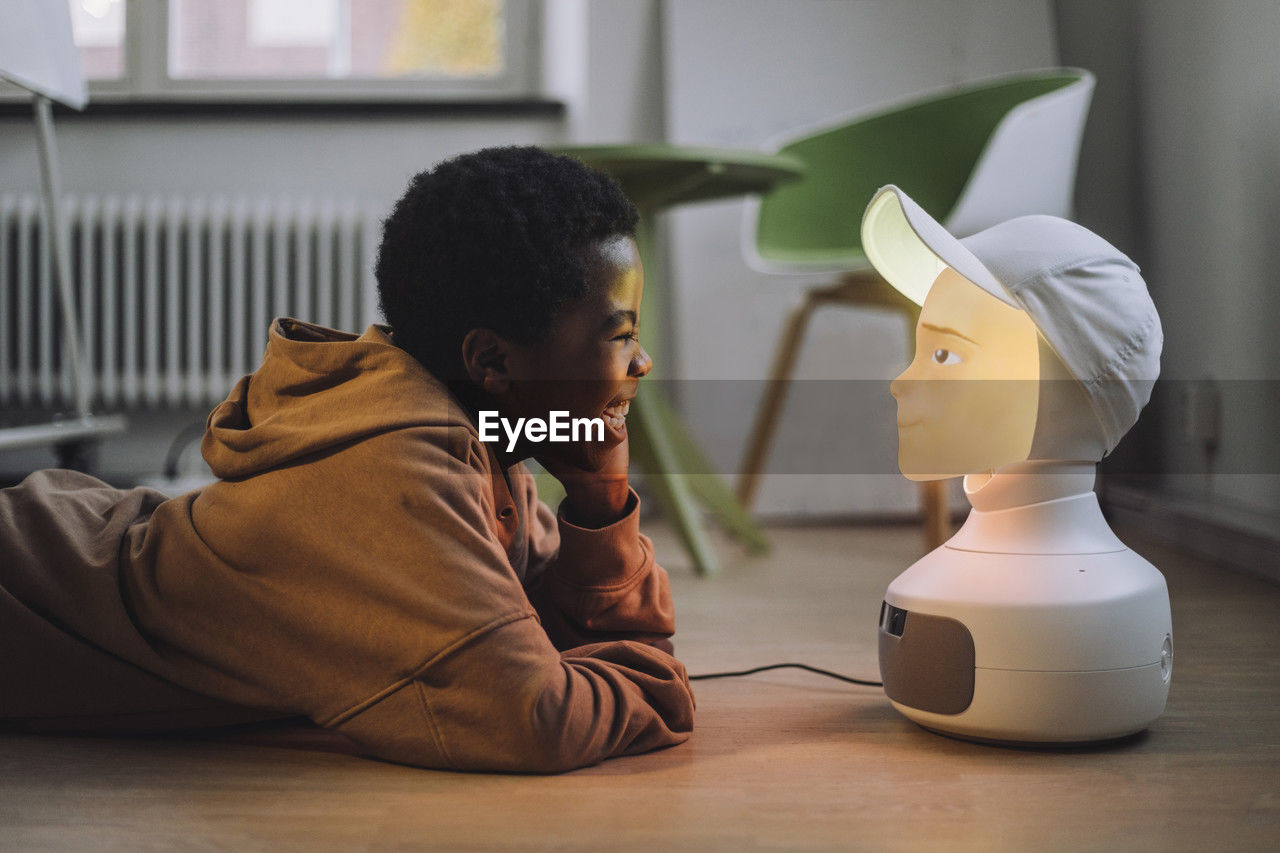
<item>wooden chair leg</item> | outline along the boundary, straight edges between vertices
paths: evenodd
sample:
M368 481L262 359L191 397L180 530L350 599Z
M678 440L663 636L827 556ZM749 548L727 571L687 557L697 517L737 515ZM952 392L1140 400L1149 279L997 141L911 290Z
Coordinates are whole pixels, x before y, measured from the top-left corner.
M738 499L743 508L749 511L753 505L759 485L759 481L777 425L807 326L813 312L823 298L810 291L802 304L792 311L776 353L762 403L757 413L741 464L737 490Z
M927 550L931 551L944 544L951 537L951 531L945 480L922 482L920 491L924 510L924 531Z

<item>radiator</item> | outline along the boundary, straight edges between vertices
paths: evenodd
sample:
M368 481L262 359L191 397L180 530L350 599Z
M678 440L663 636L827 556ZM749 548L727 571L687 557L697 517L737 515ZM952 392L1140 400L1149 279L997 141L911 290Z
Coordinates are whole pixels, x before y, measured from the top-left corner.
M341 329L359 331L376 318L376 293L372 271L378 236L378 211L361 201L87 196L64 200L81 336L92 399L99 408L166 408L207 405L224 399L234 381L260 364L271 318L289 315ZM71 371L64 370L60 315L38 195L0 194L0 406L57 408L72 403Z

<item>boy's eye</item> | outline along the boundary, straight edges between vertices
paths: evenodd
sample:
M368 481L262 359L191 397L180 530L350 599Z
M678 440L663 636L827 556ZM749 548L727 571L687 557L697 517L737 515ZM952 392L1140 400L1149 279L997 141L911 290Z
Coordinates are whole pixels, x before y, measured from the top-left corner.
M932 357L935 362L940 365L948 365L961 363L961 359L958 354L945 349L938 349L933 352Z
M632 330L623 334L616 336L613 340L623 340L638 341L638 333L636 330Z

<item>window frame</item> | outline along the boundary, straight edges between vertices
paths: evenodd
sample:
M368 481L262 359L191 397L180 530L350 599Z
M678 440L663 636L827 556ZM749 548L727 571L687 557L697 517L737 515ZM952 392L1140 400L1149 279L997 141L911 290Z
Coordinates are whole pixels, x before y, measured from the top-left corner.
M169 76L169 0L125 0L125 27L122 75L117 79L87 81L90 104L168 103L269 104L304 103L326 104L370 102L416 104L533 100L541 98L540 64L542 0L505 0L503 44L505 67L501 73L492 77L466 79L442 77L383 79L287 79L252 77L222 78L174 78ZM26 100L25 91L6 84L0 98L5 101Z

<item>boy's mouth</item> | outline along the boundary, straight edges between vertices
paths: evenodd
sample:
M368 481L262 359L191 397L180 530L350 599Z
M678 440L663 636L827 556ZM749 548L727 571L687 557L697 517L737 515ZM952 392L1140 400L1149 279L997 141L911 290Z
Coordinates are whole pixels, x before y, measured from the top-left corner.
M606 407L603 411L602 416L609 427L615 431L621 430L625 423L625 419L629 411L630 400L628 399Z

